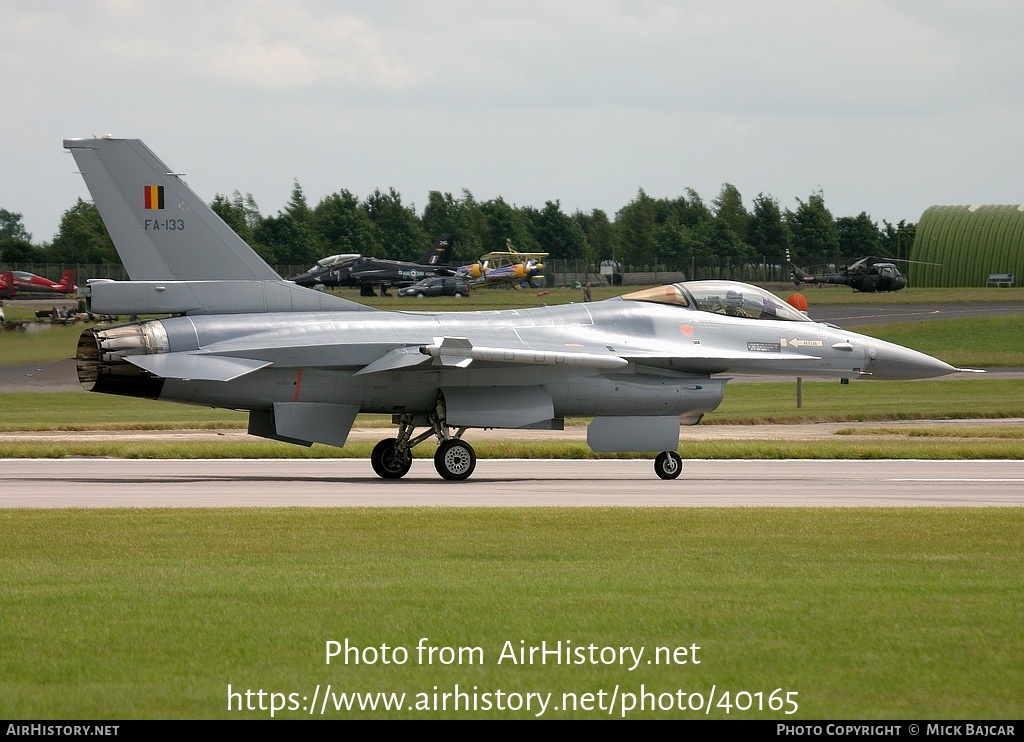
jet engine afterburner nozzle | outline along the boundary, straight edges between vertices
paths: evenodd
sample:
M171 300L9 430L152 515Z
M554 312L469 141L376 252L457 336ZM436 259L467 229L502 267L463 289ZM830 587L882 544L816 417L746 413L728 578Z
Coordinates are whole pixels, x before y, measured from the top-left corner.
M164 381L124 359L128 356L162 352L167 352L167 338L162 324L158 321L151 321L86 329L80 337L77 348L76 361L79 381L86 390L112 394L154 399L159 397Z

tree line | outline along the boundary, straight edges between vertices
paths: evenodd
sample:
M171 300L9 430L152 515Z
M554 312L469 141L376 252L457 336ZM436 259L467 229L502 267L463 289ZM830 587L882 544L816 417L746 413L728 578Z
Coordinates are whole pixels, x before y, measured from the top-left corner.
M346 189L330 194L311 208L297 181L287 204L276 215L264 216L251 195L216 195L210 207L271 265L308 266L327 255L350 252L390 259L415 260L442 234L454 235L452 263L469 263L488 251L504 249L508 240L520 251L549 253L554 259L613 260L640 270L652 265L675 271L746 264L783 265L788 250L800 264L833 263L868 255L908 258L917 225L905 222L876 224L867 213L835 218L826 205L822 191L812 192L806 200L797 198L795 208L782 208L775 197L759 193L748 210L737 188L727 183L709 204L691 188L675 199L653 198L640 189L634 199L611 218L602 209L565 214L558 200L546 202L542 208L509 204L502 197L480 202L466 189L458 196L431 190L421 214L394 190L376 191L362 200ZM120 263L119 259L94 204L81 199L63 214L53 242L36 244L23 226L21 214L0 208L0 264L29 263Z

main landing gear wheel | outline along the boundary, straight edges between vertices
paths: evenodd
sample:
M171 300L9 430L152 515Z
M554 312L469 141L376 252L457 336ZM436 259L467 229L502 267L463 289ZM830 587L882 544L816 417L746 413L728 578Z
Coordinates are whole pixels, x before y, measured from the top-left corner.
M448 480L465 480L472 474L476 463L476 456L472 447L467 443L458 439L447 439L440 444L434 456L434 462L437 472L444 478Z
M674 451L665 451L658 454L654 463L656 473L660 478L668 480L678 478L682 470L682 464L681 457Z
M378 476L387 479L398 479L407 474L411 467L412 458L411 453L408 449L401 453L396 449L397 439L392 438L382 440L376 444L371 453L371 464L374 471Z

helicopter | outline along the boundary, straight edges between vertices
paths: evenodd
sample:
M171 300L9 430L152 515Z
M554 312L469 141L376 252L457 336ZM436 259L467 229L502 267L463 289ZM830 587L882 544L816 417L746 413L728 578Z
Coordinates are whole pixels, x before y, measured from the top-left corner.
M790 267L794 284L838 284L849 285L854 291L867 293L899 291L908 285L907 277L897 268L896 263L921 262L890 258L869 257L860 258L848 265L840 267L838 273L808 274L790 261ZM934 263L921 263L928 265L939 265ZM787 251L787 262L790 257Z

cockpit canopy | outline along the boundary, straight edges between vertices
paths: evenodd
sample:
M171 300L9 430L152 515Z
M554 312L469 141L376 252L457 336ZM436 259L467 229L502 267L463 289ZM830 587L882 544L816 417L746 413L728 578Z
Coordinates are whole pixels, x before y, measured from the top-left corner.
M319 259L316 264L311 270L315 269L317 267L321 267L323 268L330 267L336 264L361 257L360 254L349 253L351 254L338 254Z
M651 302L689 308L707 312L752 319L761 319L810 322L807 316L767 291L748 284L730 281L707 280L686 282L649 288L623 295L622 300Z

